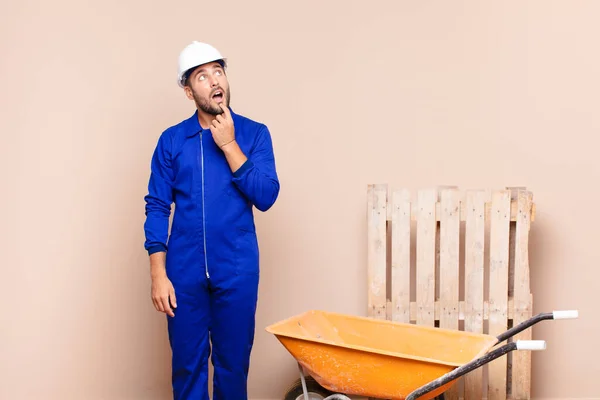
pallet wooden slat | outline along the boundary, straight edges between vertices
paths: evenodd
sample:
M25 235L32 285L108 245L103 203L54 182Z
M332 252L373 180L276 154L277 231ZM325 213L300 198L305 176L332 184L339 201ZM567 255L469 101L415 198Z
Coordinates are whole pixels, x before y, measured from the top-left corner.
M465 228L465 283L464 330L483 334L483 323L486 318L484 296L484 267L485 233L485 193L481 191L467 191L465 202L466 219ZM483 374L482 369L476 369L464 377L464 400L480 400L484 397L482 388Z
M440 327L454 329L459 329L459 238L460 228L459 211L460 213L458 191L452 189L441 191L441 202L442 206L440 223L440 303L442 307L442 312L440 316Z
M391 265L392 271L391 275L392 283L392 320L400 322L410 323L410 259L411 213L410 192L406 190L401 190L393 192L392 207L392 260Z
M455 187L418 190L415 194L406 189L393 190L389 193L387 184L376 184L368 186L368 315L376 318L491 334L497 334L532 316L532 300L529 277L528 246L530 227L535 218L535 206L531 192L524 188L461 191ZM447 399L522 399L530 399L531 364L529 352L514 352L470 373L450 392L445 394ZM529 329L515 339L530 339ZM489 293L485 296L485 286L489 286ZM461 299L460 293L461 286L465 290Z
M518 205L516 201L511 203L510 214L510 220L514 222L518 219ZM484 206L484 210L485 220L489 220L491 211L491 203L486 202ZM466 211L465 209L466 205L464 201L462 201L460 207L460 216L461 222L465 222ZM531 222L535 222L536 211L536 207L535 203L532 203L529 212ZM435 218L439 223L441 213L440 209L441 205L438 201L435 206ZM417 215L416 211L417 203L413 203L411 212L412 214L412 221L417 221ZM390 221L391 219L391 213L392 209L388 207L387 214L387 220Z
M509 190L495 191L492 196L492 210L490 218L490 239L489 308L489 334L497 335L505 331L508 325L508 294L510 223L510 210L511 200ZM489 363L489 381L488 400L506 400L507 396L506 376L507 364L507 357L501 357Z
M515 244L514 293L514 325L518 324L528 319L532 316L532 301L530 289L530 278L528 256L528 240L530 225L530 207L532 199L531 193L524 191L517 192L518 216L516 223L515 236ZM531 382L531 352L524 351L513 353L513 375L511 393L514 398L520 399L529 398ZM532 339L531 330L526 330L513 338L513 340L528 340Z
M369 258L368 269L369 316L384 319L386 318L386 308L387 304L386 289L387 258L386 254L387 232L387 187L384 185L374 185L369 188L368 205L368 228Z
M440 306L439 327L444 328L459 330L459 250L460 222L460 201L458 189L443 189L440 194L440 241L439 274L440 296L439 302ZM445 398L448 400L458 400L460 394L458 384L447 391Z
M489 321L490 317L490 306L488 301L484 301L483 308L483 313L482 317L472 317L471 320L478 318L478 323L483 325L483 321ZM468 306L466 301L462 300L459 303L459 316L458 314L459 321L467 321L467 310ZM415 301L411 301L410 306L410 322L416 321L417 317L417 305ZM440 302L436 300L434 307L434 317L435 321L439 321L441 314L441 309ZM513 319L513 308L514 301L512 297L509 297L508 302L508 319L511 320Z
M417 267L416 278L416 299L418 307L417 318L417 323L425 325L429 325L433 326L435 322L434 316L435 294L435 261L436 239L436 212L437 194L435 190L421 190L418 194L417 233L417 238L416 263Z

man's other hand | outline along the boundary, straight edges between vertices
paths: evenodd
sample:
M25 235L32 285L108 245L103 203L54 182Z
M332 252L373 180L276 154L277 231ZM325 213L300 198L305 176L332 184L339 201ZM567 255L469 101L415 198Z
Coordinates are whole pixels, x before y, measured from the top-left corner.
M174 288L171 282L166 275L163 275L152 278L152 283L151 294L153 303L157 311L163 312L172 317L174 317L174 311L177 306Z

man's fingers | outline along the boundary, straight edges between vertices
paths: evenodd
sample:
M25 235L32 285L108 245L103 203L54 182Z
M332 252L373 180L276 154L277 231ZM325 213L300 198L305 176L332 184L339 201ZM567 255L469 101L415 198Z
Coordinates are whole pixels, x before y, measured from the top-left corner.
M220 103L219 104L219 105L223 111L224 114L227 120L231 119L231 116L229 108L226 106L224 102Z
M169 304L169 300L167 296L166 296L162 298L162 304L164 308L164 312L166 312L169 316L173 317L174 315L172 310Z
M170 295L170 301L173 308L177 308L177 305L175 293L173 288L171 288Z
M159 300L154 293L151 295L151 299L154 306L157 311L160 311L159 302Z
M164 312L164 309L161 301L160 298L158 298L154 300L157 311Z

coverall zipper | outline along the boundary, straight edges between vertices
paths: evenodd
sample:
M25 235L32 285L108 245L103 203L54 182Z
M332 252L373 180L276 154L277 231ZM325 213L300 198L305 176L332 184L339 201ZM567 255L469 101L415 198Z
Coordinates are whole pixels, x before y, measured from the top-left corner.
M201 160L201 171L202 193L202 213L203 235L205 270L206 276L209 280L210 276L208 270L206 239L205 209L204 180L204 163L203 144L203 140L202 132L200 132L200 138Z

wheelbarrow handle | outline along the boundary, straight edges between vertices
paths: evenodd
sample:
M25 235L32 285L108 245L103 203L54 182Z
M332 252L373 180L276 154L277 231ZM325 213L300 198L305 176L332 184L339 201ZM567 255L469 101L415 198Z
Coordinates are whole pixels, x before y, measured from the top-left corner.
M554 311L551 313L541 313L531 318L512 328L497 336L498 342L502 342L512 337L530 327L542 321L547 320L570 319L576 319L579 315L577 310L567 310L565 311Z
M455 380L472 371L514 350L537 351L546 349L546 342L542 340L516 340L499 347L472 361L457 368L435 380L415 390L406 397L406 400L415 400L424 395L450 382ZM555 311L551 313L541 313L529 319L497 336L498 343L502 342L510 338L541 321L546 320L571 319L578 318L579 314L577 310L568 310L566 311Z
M435 380L415 390L406 397L406 400L415 400L424 395L450 382L455 380L476 369L514 350L522 350L537 351L546 349L546 342L543 340L519 340L504 345L491 351L480 357L462 366L457 368Z
M565 311L554 311L553 314L553 319L557 320L558 319L574 319L578 318L579 314L578 315L578 310L567 310Z
M516 350L525 350L534 351L545 350L546 348L546 342L543 340L517 340L516 342L515 340L516 346Z

